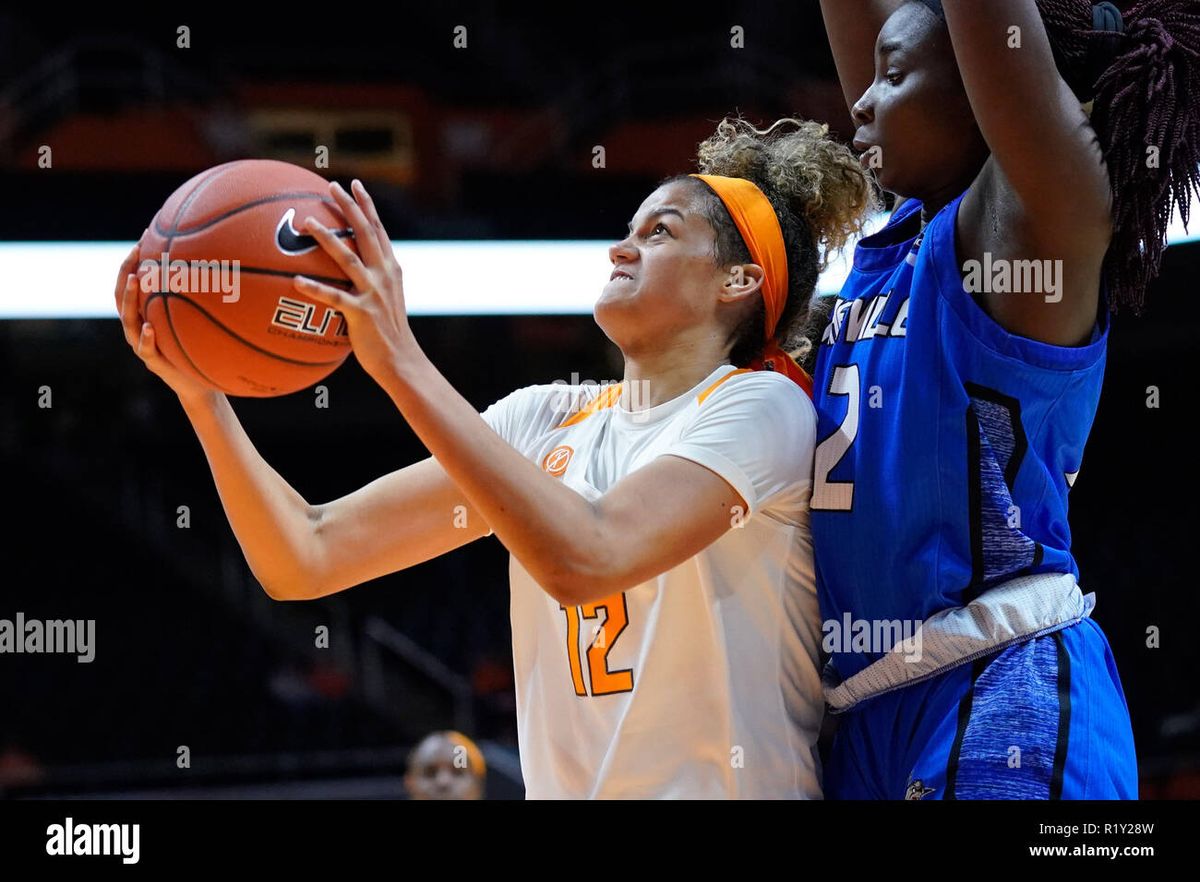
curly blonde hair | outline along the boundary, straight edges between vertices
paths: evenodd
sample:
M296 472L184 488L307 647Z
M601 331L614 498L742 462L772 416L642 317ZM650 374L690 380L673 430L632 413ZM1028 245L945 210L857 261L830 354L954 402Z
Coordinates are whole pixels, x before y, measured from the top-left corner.
M830 257L861 231L869 210L877 206L870 178L850 150L829 137L827 125L794 118L783 118L762 130L738 116L720 121L715 133L698 145L697 163L701 173L743 178L756 184L772 204L780 223L787 251L789 282L788 298L774 335L783 348L811 373L815 362L818 337L828 316L828 305L812 299L819 274L827 265ZM700 180L683 176L671 179L692 181L700 201L700 209L715 229L714 261L721 267L751 262L749 251L722 201ZM766 305L761 302L735 330L730 358L735 365L743 366L762 354Z

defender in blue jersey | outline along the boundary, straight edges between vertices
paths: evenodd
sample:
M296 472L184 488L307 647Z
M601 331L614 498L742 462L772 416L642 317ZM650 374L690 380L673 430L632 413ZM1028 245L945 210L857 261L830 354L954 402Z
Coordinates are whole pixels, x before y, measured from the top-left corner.
M1017 0L996 5L949 0L821 0L835 58L857 129L855 144L885 190L904 195L885 229L861 242L820 344L813 388L819 416L812 503L812 528L829 663L825 673L826 699L840 720L824 780L829 798L1136 798L1138 775L1128 708L1108 641L1090 616L1096 596L1080 589L1068 522L1069 490L1080 470L1102 385L1111 308L1139 303L1157 269L1172 198L1187 202L1199 172L1198 109L1160 84L1200 86L1200 9L1182 0L1144 0L1125 12L1081 0ZM1142 142L1173 158L1151 175L1142 166Z

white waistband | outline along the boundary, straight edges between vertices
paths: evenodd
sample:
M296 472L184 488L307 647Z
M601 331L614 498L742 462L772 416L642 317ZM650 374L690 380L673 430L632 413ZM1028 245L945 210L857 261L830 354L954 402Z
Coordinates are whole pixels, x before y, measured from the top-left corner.
M869 698L928 679L950 669L1013 644L1038 637L1069 626L1089 616L1095 605L1095 593L1083 594L1072 574L1046 573L1015 578L991 587L965 606L939 611L923 622L909 638L896 644L891 650L852 677L842 680L830 661L822 673L823 693L832 713L840 713Z

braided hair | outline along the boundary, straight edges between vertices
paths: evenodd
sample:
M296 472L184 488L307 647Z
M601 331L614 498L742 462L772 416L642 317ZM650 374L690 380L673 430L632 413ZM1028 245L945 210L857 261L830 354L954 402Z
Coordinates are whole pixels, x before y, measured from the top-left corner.
M1136 0L1124 3L1124 12L1110 2L1094 4L1089 0L1036 0L1060 74L1082 104L1092 103L1090 118L1106 162L1113 196L1113 235L1103 266L1113 313L1124 304L1140 315L1147 286L1159 274L1169 222L1176 207L1187 225L1193 193L1200 193L1200 3L1195 0ZM916 0L944 20L941 0Z
M1094 6L1089 0L1037 0L1060 73L1082 103L1092 101L1091 123L1099 139L1113 191L1113 238L1103 264L1114 312L1119 304L1131 306L1135 314L1141 313L1146 287L1159 273L1168 225L1176 207L1187 224L1192 193L1200 193L1200 4L1193 0L1136 0L1121 14L1110 2Z

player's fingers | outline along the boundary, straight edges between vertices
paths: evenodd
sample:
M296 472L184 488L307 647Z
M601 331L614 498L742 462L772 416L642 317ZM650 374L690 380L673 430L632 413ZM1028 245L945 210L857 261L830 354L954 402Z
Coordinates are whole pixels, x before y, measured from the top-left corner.
M138 277L132 273L126 275L126 281L119 295L119 311L125 338L129 345L135 347L140 336L142 320L138 306Z
M391 242L382 223L372 198L360 180L354 179L351 185L355 198L369 222L377 238L381 251L385 256L391 254Z
M354 230L356 243L366 263L372 265L379 263L384 253L380 248L377 237L372 226L355 200L335 180L330 186L331 193Z
M303 276L298 275L293 277L293 284L296 289L305 296L320 303L330 306L345 314L356 306L355 299L344 292L334 287Z
M326 253L332 258L360 291L370 290L371 282L366 267L358 255L346 245L343 240L313 217L308 216L302 225L305 232L313 236ZM369 236L369 231L364 231Z
M154 336L153 326L148 322L144 322L141 326L138 337L136 348L137 353L147 365L153 367L158 354Z
M153 326L148 322L144 322L141 329L137 350L138 354L148 369L169 383L171 375L177 371L157 347L156 337Z
M170 364L157 348L156 338L153 327L149 322L144 322L140 333L137 351L139 356L150 370L164 379L168 377L171 368Z
M118 275L114 293L118 306L120 305L125 286L125 281L128 275L136 271L140 249L140 242L135 244L123 261Z

